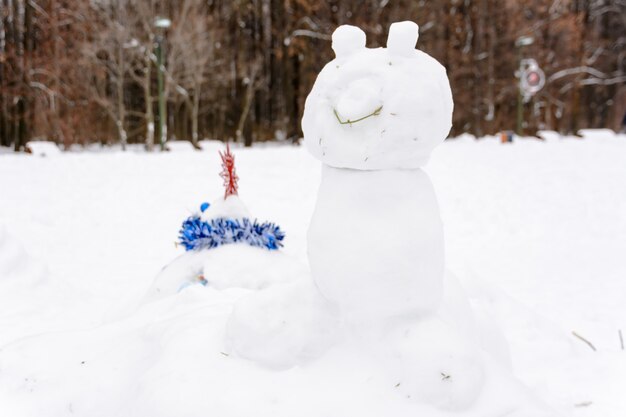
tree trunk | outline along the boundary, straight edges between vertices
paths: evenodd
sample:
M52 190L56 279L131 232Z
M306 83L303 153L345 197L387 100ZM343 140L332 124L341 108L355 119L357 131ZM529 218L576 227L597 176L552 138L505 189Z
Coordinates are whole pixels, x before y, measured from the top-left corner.
M199 99L200 91L200 86L196 83L195 93L193 98L192 115L191 114L192 122L192 139L191 141L194 148L200 150L201 148L199 144L198 125L199 112L200 98Z
M144 89L145 112L146 132L145 146L148 151L153 151L154 146L155 126L155 121L153 109L153 105L150 86L151 86L151 60L149 54L145 61L145 73L143 89Z
M66 143L66 139L63 134L60 121L60 113L58 96L60 95L61 85L60 78L61 74L60 65L60 42L58 9L56 1L51 1L50 6L50 23L53 51L53 93L50 104L51 108L52 128L52 135L56 142L64 143L67 148L70 143Z
M246 147L252 146L252 139L250 135L249 135L244 138L243 130L253 101L255 76L254 71L246 87L246 92L244 96L244 100L242 105L242 109L238 123L236 131L236 142L243 142Z
M125 68L123 63L125 59L123 46L120 42L117 48L118 72L116 81L117 91L117 119L116 123L118 132L118 138L122 146L122 150L126 150L127 140L127 133L124 126L126 115L124 100L124 88ZM121 9L123 3L119 2L118 5L118 18L123 12Z

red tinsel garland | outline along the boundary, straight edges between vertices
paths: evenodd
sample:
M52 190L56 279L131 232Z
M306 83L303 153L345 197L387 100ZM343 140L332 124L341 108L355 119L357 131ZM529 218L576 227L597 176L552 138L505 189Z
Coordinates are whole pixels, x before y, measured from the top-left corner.
M227 142L226 148L226 152L219 152L222 160L222 167L223 169L220 175L224 180L225 193L224 198L225 199L229 196L234 195L238 195L238 186L237 182L239 178L236 174L234 159L234 155L230 151L229 145Z

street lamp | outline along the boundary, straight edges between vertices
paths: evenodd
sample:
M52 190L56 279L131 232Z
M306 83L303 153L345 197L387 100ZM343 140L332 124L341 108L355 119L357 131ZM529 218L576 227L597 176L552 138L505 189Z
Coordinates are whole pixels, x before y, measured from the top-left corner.
M159 139L161 151L165 151L165 144L167 136L166 111L164 92L164 70L163 47L164 33L171 25L171 19L157 17L154 22L154 26L157 32L156 41L156 47L158 83L158 96L159 118Z
M521 79L523 70L522 66L522 48L528 46L532 45L534 42L534 37L530 36L521 36L516 39L515 44L517 49L518 61L518 77L520 80L518 83L518 92L517 115L517 120L516 133L520 136L522 135L523 115L523 99L521 85Z

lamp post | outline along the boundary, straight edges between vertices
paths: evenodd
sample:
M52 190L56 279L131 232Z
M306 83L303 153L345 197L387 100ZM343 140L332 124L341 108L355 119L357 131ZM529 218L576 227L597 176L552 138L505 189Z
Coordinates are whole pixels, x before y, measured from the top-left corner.
M516 39L515 44L518 54L518 71L517 75L519 80L518 83L518 93L517 114L517 118L516 133L520 136L522 135L523 123L523 97L521 85L521 80L523 68L522 59L522 47L533 45L535 39L531 36L523 36Z
M167 137L166 109L164 93L164 70L163 47L164 34L165 30L171 26L171 21L166 18L156 18L154 24L157 32L156 41L156 56L157 60L158 90L159 130L159 140L161 151L165 151L165 144Z

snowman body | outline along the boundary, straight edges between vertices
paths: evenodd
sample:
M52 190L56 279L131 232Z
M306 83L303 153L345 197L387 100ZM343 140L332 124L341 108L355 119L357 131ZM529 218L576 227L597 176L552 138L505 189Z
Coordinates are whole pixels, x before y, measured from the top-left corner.
M442 295L444 267L443 233L436 198L428 176L421 170L434 147L445 139L451 127L452 97L445 69L434 59L415 48L419 29L412 21L391 25L387 48L365 49L365 34L354 26L341 26L333 35L333 48L338 56L324 67L307 99L302 123L306 144L310 152L324 163L317 203L308 233L309 260L314 282L322 294L348 316L357 316L367 319L405 314L433 312L438 308Z
M308 234L308 254L313 278L321 293L340 308L345 315L369 319L416 312L432 312L438 307L442 295L444 263L442 227L434 192L428 177L421 169L366 171L337 168L324 165L317 203Z

